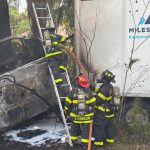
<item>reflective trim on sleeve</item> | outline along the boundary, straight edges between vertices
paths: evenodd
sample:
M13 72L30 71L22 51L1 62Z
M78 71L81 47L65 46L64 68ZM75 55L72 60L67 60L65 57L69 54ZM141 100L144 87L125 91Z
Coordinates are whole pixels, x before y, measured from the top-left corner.
M94 113L90 113L86 115L83 116L94 116Z
M100 142L96 141L95 140L94 145L99 145L100 146L104 145L104 142Z
M77 117L78 115L71 112L70 115L72 117Z
M55 80L54 79L55 83L63 82L62 81L62 80L63 79L59 78Z
M70 109L66 106L63 108L66 110Z
M50 34L51 37L56 37L56 35L54 34Z
M101 99L106 100L111 100L112 98L112 96L107 97L100 93L98 93L98 95Z
M47 58L51 56L57 55L63 53L60 51L56 51L58 52L47 53L45 56L45 58Z
M61 41L65 41L65 37L63 36L62 35Z
M98 92L100 88L99 87L95 87L95 90L93 91Z
M104 117L109 118L115 117L114 116L114 114L110 114L112 115L107 115Z
M52 43L55 45L59 45L57 44L60 42L56 41Z
M110 109L102 107L103 106L99 106L95 107L99 110L100 110L104 112L110 112Z
M114 143L115 142L114 139L107 139L105 140L109 143Z
M84 143L88 143L90 141L87 139L81 139L81 142Z
M88 104L92 103L96 101L96 98L95 97L91 98L91 99L86 101L86 104Z
M78 104L78 100L73 100L72 103L74 104Z
M66 100L65 98L66 102L67 102L71 104L72 102L72 100L67 97L66 96Z
M59 68L66 71L66 68L65 67L61 65L60 67L59 65Z
M71 140L78 140L78 137L76 136L70 136Z

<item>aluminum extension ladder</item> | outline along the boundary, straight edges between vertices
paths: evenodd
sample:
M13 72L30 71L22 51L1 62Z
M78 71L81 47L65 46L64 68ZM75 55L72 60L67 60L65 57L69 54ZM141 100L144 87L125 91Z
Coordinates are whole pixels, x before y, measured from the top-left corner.
M53 19L51 13L48 3L46 3L44 7L42 6L39 7L40 6L39 5L34 3L35 2L32 2L32 6L34 14L38 28L41 40L44 40L43 36L43 32L42 31L46 28L43 28L41 27L39 19L46 19L52 22L51 23L52 27L54 27ZM56 95L57 100L59 105L59 107L63 121L63 122L65 126L66 131L68 138L70 146L73 146L72 142L70 138L70 135L68 127L64 113L63 108L61 103L61 99L62 99L66 98L61 96L60 95L58 91L58 89L54 80L54 77L51 69L49 65L48 66L48 67L52 81ZM72 88L69 76L67 70L65 73L61 73L65 75L67 82L66 84L62 84L61 87L64 87L69 86L69 91L73 90L72 89ZM36 11L40 11L43 10L47 11L47 12L46 16L38 17L38 12ZM46 51L44 47L44 52L46 55ZM37 7L35 6L39 6L38 7Z
M54 24L51 12L49 6L49 4L48 3L44 4L44 7L43 4L39 5L41 4L37 4L33 2L32 1L32 6L33 10L37 25L40 36L40 37L43 41L43 35L42 31L46 28L44 27L42 27L40 23L40 20L44 20L49 22L52 28L53 26L54 28ZM38 13L40 13L40 11L44 11L46 13L43 13L47 16L38 16Z

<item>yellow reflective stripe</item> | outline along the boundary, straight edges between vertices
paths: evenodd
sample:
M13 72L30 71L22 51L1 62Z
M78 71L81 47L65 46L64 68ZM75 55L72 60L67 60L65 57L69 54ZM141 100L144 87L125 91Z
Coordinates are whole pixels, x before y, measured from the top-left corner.
M77 117L78 115L71 112L70 115L72 117Z
M89 117L94 115L94 113L90 113L88 114L82 116L84 117ZM71 112L70 115L72 117L76 117L80 115L76 114L75 114ZM68 101L68 103L69 103L69 102Z
M111 100L112 98L112 96L110 96L105 99L107 100Z
M72 102L72 100L67 97L66 96L66 100L65 98L66 102L67 102L71 104Z
M92 120L87 120L89 121L72 121L75 123L92 123Z
M90 116L93 116L95 114L93 113L89 113L91 114L83 115L88 117Z
M62 35L61 41L65 41L65 37L63 36Z
M104 142L94 142L94 145L102 145L100 146L104 145Z
M114 114L110 114L112 115L107 115L104 117L109 118L115 117L114 116Z
M55 80L54 79L55 83L63 82L62 81L62 79L60 78Z
M107 97L100 93L98 93L98 95L101 99L106 100L111 100L112 98L112 96Z
M73 100L72 103L74 104L78 104L78 100Z
M57 45L58 43L58 41L53 42L54 45Z
M63 66L59 66L60 69L62 69L66 71L66 68Z
M106 139L106 141L110 143L114 143L115 142L114 139Z
M76 136L70 136L71 140L77 140L79 138Z
M101 88L97 87L95 88L95 92L99 92L97 91Z
M104 112L110 112L110 109L102 107L103 106L97 106L97 110L98 109Z
M86 101L86 104L88 104L92 103L96 101L96 98L95 97L91 98L91 99Z
M56 37L56 35L54 34L50 34L51 37Z
M69 108L65 106L64 109L66 110L70 109Z
M58 52L48 53L44 56L46 57L44 58L47 58L54 55L61 54L63 52L60 51L56 51Z
M88 143L90 141L87 139L81 139L81 142L84 143Z

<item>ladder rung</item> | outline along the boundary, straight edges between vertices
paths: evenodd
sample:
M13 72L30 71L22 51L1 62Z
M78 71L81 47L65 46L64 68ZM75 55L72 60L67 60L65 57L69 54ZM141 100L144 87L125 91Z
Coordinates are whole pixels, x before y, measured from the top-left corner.
M51 19L51 17L38 17L36 18L43 19Z
M46 7L42 7L44 8L35 8L38 10L42 10L43 9L44 10L48 8Z
M69 84L64 84L60 85L60 87L67 86L69 86Z
M65 97L59 97L62 98L67 98Z
M71 125L71 123L67 123L67 125Z
M45 28L39 28L42 30L47 29Z

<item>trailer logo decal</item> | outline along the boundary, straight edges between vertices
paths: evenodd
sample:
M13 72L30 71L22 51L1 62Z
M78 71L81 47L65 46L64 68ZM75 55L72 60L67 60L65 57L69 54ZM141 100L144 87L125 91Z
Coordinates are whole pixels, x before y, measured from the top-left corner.
M134 27L130 27L129 30L129 35L130 33L129 38L130 39L134 39L134 38L138 39L145 38L150 38L150 14L145 20L145 17L140 18L140 20L138 24L138 27L136 28ZM134 32L135 35L133 35Z
M150 14L146 21L145 22L145 18L143 16L141 19L139 23L139 25L148 24L150 24Z
M128 21L127 22L128 28L127 30L128 34L128 38L131 39L145 39L150 38L150 0L130 0L125 4L127 5L126 8L128 13L127 17L126 15Z

